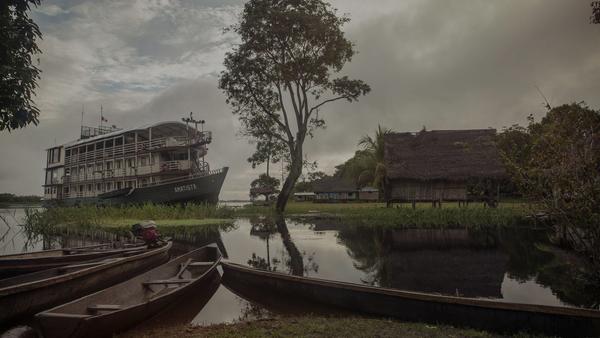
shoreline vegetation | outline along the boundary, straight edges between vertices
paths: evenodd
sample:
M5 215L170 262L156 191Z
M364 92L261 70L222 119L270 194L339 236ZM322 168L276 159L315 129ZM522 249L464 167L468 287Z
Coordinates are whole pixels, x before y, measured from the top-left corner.
M483 338L494 337L508 337L499 334L465 328L458 328L446 325L406 322L394 320L352 316L353 317L329 317L307 315L303 316L282 317L246 322L240 322L233 324L223 324L204 326L179 325L148 329L134 329L117 336L120 337L237 337L479 337ZM543 337L520 333L509 337Z
M502 203L496 208L487 208L479 204L473 204L467 207L460 207L455 203L446 203L440 208L433 208L427 203L417 204L415 210L408 204L386 208L384 203L354 203L330 204L299 202L290 202L284 217L299 220L327 219L344 224L401 228L441 228L534 226L539 222L531 216L534 207L522 202L512 201ZM115 207L97 207L93 206L71 207L58 207L46 209L27 209L25 226L32 230L38 230L43 233L45 229L56 227L83 228L98 228L107 230L126 229L133 224L142 220L153 219L161 227L188 227L214 225L233 225L235 218L258 217L275 218L276 214L274 207L249 205L240 207L216 206L201 204L189 204L184 207L177 205L162 205L147 204L139 206Z

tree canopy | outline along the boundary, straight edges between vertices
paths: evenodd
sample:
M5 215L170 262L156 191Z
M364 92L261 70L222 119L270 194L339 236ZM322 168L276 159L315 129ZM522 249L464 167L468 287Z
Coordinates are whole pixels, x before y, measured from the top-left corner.
M319 113L326 104L340 100L352 102L371 91L364 81L351 79L347 76L333 76L340 72L345 64L351 60L355 52L352 43L345 38L341 27L350 20L346 17L339 17L336 10L322 0L251 0L246 3L239 23L230 28L240 36L241 42L233 51L227 53L224 61L225 69L221 74L219 84L242 125L242 134L259 141L262 146L269 139L283 149L290 161L288 174L277 202L277 212L283 212L295 183L301 174L304 160L303 146L306 136L313 137L316 129L324 127L325 121Z
M513 177L524 195L538 202L543 211L551 217L557 226L562 239L588 255L598 268L598 279L600 276L600 111L591 109L583 103L571 103L552 108L541 121L537 122L530 118L528 127L514 126L505 130L500 136L499 149Z
M34 92L37 87L37 81L40 77L40 71L33 62L33 56L41 52L36 43L42 36L38 26L28 15L31 5L37 6L41 4L41 0L4 0L0 4L0 129L9 131L27 126L32 123L37 125L38 121L39 111L33 100Z
M383 192L386 173L386 169L384 159L384 136L393 132L391 129L382 127L379 125L373 136L367 135L362 136L358 143L360 149L356 151L354 156L341 165L336 166L336 171L335 176L343 177L351 179L360 187L369 186L375 186Z

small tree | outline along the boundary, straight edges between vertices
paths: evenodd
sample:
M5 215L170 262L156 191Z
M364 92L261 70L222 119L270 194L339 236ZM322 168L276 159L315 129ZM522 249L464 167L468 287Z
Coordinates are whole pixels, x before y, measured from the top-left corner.
M40 70L32 63L32 57L41 52L35 41L42 36L37 24L27 15L31 5L40 6L40 0L2 0L0 4L0 130L11 130L24 127L31 123L38 125L39 111L33 101L34 92L37 86L37 81L40 77Z
M307 135L312 137L315 129L324 127L325 121L319 114L319 110L328 103L340 100L355 101L370 91L370 86L359 80L351 80L346 76L331 78L341 71L345 63L350 61L355 52L352 43L346 39L341 28L349 19L345 17L338 17L335 9L321 0L250 0L245 6L239 23L230 28L241 37L241 43L233 51L226 54L224 64L226 69L221 73L219 85L242 124L243 134L261 140L270 139L286 149L286 156L290 161L288 174L277 201L276 209L279 213L283 212L293 188L302 171L303 163L303 145Z
M255 197L259 195L265 196L265 200L268 200L271 195L277 193L280 182L277 178L271 177L266 174L261 174L259 177L251 182L251 186L250 193L251 197Z

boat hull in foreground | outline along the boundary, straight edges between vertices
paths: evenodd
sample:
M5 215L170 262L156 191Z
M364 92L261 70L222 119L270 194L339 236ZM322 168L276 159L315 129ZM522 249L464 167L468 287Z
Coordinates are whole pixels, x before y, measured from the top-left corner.
M519 332L524 331L563 336L598 336L600 332L600 311L583 309L509 303L490 300L466 298L412 292L318 279L294 276L258 270L229 262L223 262L224 279L233 279L248 286L269 290L280 295L291 295L326 305L357 312L398 318L404 320L448 324L502 332Z
M138 251L133 251L124 257L108 258L103 261L91 262L65 266L6 279L0 281L0 323L6 323L80 297L120 282L167 261L172 243L168 242L160 247L152 249L142 249Z
M20 274L33 272L68 265L115 255L121 252L134 251L140 246L132 246L125 248L114 248L112 243L103 244L93 245L82 247L47 250L25 253L6 255L0 257L0 278L5 278Z
M216 267L220 264L221 255L216 245L209 245L180 256L162 265L124 282L71 302L37 314L36 318L43 333L44 337L106 337L125 330L156 314L175 302L196 292L215 291L210 287L214 282L214 274L219 273Z

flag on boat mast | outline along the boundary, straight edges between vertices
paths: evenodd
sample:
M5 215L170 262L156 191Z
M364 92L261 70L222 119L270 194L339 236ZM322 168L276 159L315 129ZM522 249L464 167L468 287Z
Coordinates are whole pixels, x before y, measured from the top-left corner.
M103 115L103 107L101 104L100 114L101 112L101 120L100 124L101 128L103 127L103 123L108 121Z

